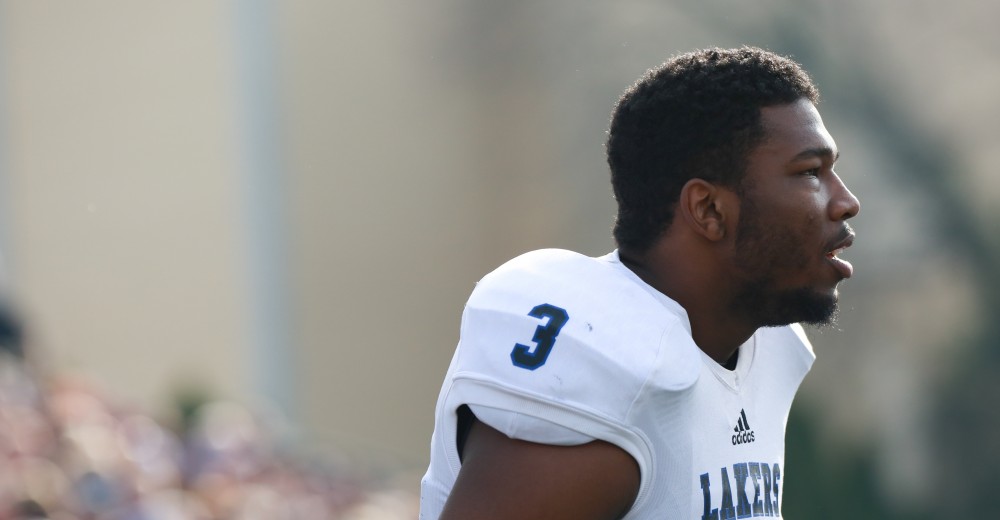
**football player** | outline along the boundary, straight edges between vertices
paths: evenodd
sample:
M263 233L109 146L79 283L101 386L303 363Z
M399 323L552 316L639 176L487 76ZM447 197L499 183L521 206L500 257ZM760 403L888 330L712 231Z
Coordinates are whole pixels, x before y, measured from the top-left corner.
M758 48L724 49L713 48L680 55L648 72L622 95L613 112L606 149L618 211L614 229L617 250L596 259L564 250L538 250L511 260L482 279L469 298L462 318L459 344L438 399L429 468L422 482L421 519L705 519L780 517L784 485L784 430L793 397L815 356L799 323L824 324L835 316L839 283L852 275L852 265L840 257L855 236L847 222L861 207L834 169L840 151L817 110L818 90L797 62Z

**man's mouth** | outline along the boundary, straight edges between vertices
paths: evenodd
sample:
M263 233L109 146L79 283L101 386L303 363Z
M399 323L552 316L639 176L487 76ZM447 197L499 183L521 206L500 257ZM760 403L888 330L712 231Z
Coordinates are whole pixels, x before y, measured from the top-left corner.
M850 278L853 273L853 266L847 261L838 257L842 253L853 244L855 235L848 228L843 238L833 245L831 249L825 255L828 260L843 278Z

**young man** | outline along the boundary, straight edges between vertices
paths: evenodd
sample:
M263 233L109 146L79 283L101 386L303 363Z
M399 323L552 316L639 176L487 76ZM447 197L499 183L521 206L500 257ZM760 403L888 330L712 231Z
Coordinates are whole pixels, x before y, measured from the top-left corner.
M795 62L759 48L711 49L678 56L646 74L619 99L612 119L606 151L619 210L614 232L618 250L598 259L559 250L536 251L514 259L482 279L469 299L462 319L461 338L438 400L429 469L422 482L422 519L721 519L780 516L784 474L784 430L793 396L815 357L799 323L827 324L836 310L839 282L851 275L852 266L838 257L855 236L846 221L860 212L859 202L833 170L839 151L815 108L819 92Z

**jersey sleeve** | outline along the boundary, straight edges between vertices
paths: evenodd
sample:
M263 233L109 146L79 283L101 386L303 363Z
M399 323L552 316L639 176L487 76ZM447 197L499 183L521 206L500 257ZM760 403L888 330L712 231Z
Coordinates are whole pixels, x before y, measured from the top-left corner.
M480 405L470 405L471 410L478 420L499 431L510 438L543 444L566 446L572 446L584 444L596 440L590 436L544 419L523 414L519 412Z
M437 432L449 444L455 435L450 419L461 405L492 411L492 418L507 435L535 442L560 444L585 439L601 439L621 447L638 461L642 472L651 457L644 433L631 422L632 407L648 387L683 389L693 384L698 372L698 357L670 341L678 320L643 289L604 264L571 252L547 250L517 258L486 277L477 285L464 310L459 345L439 400ZM669 359L671 370L661 371L664 358ZM457 453L452 453L454 468L458 468Z

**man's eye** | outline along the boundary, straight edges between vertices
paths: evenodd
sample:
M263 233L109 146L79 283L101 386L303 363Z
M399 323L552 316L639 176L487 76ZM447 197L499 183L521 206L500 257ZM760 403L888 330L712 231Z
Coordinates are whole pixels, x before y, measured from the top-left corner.
M812 169L802 172L803 175L817 177L815 176L819 176L820 170L820 168L814 168Z

